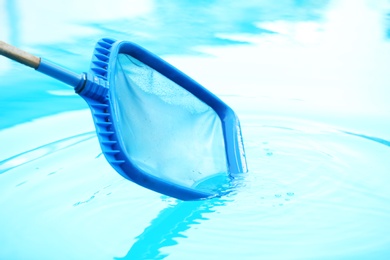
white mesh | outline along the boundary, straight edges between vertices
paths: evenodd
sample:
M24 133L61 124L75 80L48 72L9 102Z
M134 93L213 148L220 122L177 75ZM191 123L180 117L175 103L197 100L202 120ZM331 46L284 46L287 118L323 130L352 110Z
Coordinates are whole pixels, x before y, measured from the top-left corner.
M110 99L115 101L113 106L117 129L121 135L126 154L136 166L150 174L175 183L189 187L193 187L203 180L222 174L227 176L227 166L221 121L213 109L212 109L189 92L159 73L129 55L119 54L117 63L116 72L110 87L110 95L116 95Z

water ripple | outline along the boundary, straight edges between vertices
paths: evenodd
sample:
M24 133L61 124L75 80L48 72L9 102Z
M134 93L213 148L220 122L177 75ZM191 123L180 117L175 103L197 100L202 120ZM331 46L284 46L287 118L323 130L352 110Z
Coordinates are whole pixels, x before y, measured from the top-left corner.
M295 255L304 258L352 256L375 251L385 251L390 240L386 234L390 231L390 226L387 220L390 216L390 192L388 188L390 167L387 162L390 155L389 142L383 138L370 136L349 131L341 131L334 127L308 122L296 121L289 119L259 117L255 120L251 119L251 124L243 125L246 138L248 164L251 170L245 179L246 189L238 193L233 204L237 212L241 212L239 229L230 230L235 235L241 234L244 243L255 243L268 246L245 252L256 252L264 256L288 257L288 255L276 250L283 247L288 253L298 249ZM213 228L217 236L222 236L223 230L221 225ZM223 225L234 227L233 221L223 219ZM331 247L330 251L323 250ZM239 216L229 219L235 220ZM308 247L305 252L303 246Z
M46 156L46 155L68 148L77 144L95 137L96 136L95 132L89 132L66 138L50 143L22 153L9 158L0 162L0 174L1 174L9 170L24 164Z
M111 256L116 255L116 259L131 259L143 257L154 259L168 258L177 259L187 259L194 255L207 259L212 251L214 259L225 259L227 255L233 259L256 259L260 256L266 259L289 259L292 254L297 259L339 258L389 254L390 192L388 188L390 167L388 161L390 150L385 139L312 122L281 118L270 118L258 116L242 123L250 172L236 179L231 192L222 198L193 202L180 202L145 189L123 179L105 161L97 142L91 133L64 139L19 155L2 162L1 170L8 169L7 174L0 175L0 203L2 207L2 222L22 227L18 229L1 227L0 237L12 242L16 236L19 243L35 245L28 234L38 231L41 235L53 231L64 238L56 244L51 244L52 250L61 250L64 241L84 254L79 245L88 248L100 247L99 256ZM27 158L23 164L15 165L19 158ZM91 250L85 250L85 258L90 255Z
M362 134L354 133L346 131L342 131L345 133L350 135L359 137L363 138L379 143L390 147L390 141L380 138L371 136L364 135Z

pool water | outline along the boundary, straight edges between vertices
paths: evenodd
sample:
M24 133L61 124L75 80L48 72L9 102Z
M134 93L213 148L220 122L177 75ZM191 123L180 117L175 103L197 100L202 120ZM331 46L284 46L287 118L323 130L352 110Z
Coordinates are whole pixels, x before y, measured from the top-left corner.
M241 121L249 171L236 180L235 188L226 196L203 201L183 202L145 189L124 179L111 168L102 155L87 105L67 86L5 59L0 60L0 215L0 259L390 259L390 116L389 89L390 41L390 2L386 0L252 1L133 1L112 0L110 4L91 1L19 1L4 0L0 2L1 39L79 72L87 70L94 45L99 38L108 37L133 41L160 55L215 93L235 110Z

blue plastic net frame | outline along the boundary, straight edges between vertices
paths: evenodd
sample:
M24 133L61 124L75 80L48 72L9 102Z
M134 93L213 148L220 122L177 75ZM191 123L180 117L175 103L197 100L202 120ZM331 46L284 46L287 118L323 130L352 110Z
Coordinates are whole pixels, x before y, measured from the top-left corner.
M87 76L92 83L103 87L98 95L104 98L100 98L88 92L90 88L85 88L79 93L87 102L91 110L102 150L107 160L115 170L125 178L154 191L183 200L193 200L213 197L223 195L220 193L213 193L205 192L171 182L157 177L141 169L128 158L123 142L119 135L119 128L115 125L113 103L108 90L112 83L116 67L117 58L119 54L126 54L131 56L153 69L189 92L214 110L220 119L222 127L228 172L230 176L247 171L246 161L239 120L233 110L216 96L198 83L162 59L138 45L127 41L116 41L111 39L103 38L96 44L91 63L91 68Z

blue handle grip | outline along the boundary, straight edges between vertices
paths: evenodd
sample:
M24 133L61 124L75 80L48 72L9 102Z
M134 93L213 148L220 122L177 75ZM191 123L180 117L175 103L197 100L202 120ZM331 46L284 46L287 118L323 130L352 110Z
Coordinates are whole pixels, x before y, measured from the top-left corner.
M75 88L77 88L81 86L85 83L85 79L84 74L78 74L71 71L45 59L41 58L40 64L36 70L49 76L59 80Z

